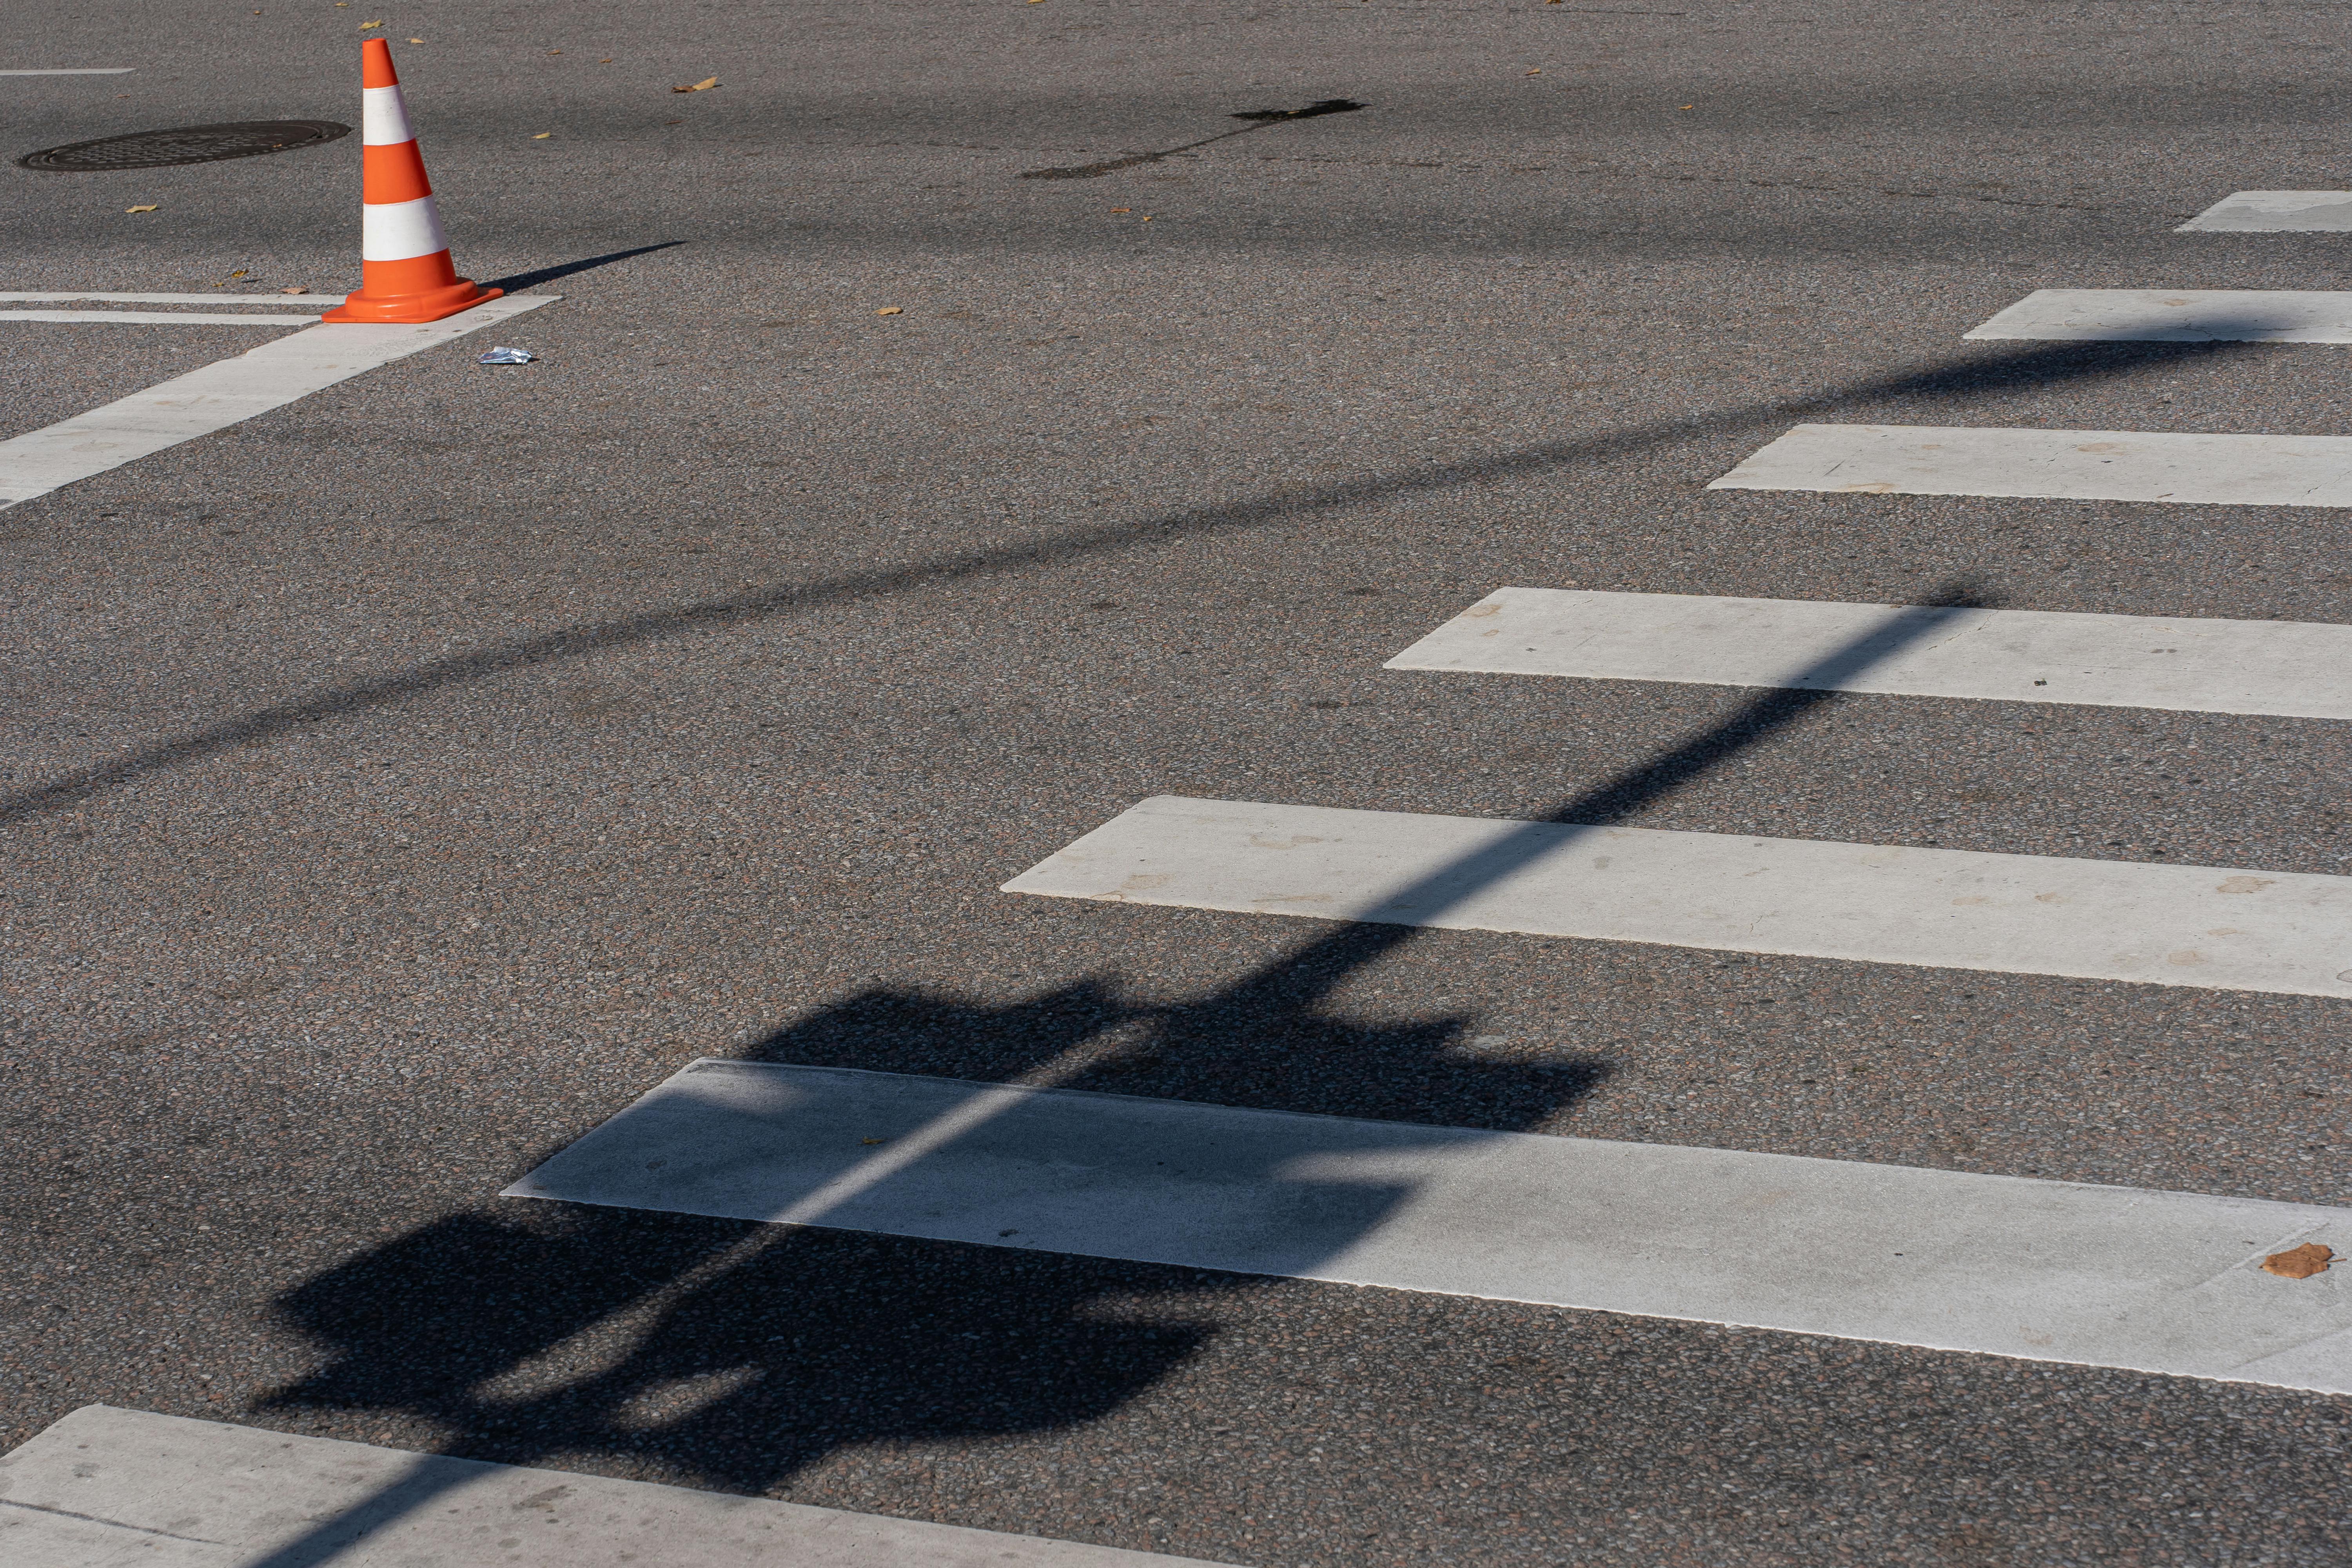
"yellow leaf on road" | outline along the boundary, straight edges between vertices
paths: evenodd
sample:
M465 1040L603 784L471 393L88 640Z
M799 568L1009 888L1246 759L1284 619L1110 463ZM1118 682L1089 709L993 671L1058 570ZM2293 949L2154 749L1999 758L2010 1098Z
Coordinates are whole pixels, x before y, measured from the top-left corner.
M532 139L550 139L553 133L550 132L535 133Z
M361 30L366 30L380 27L384 25L384 19L377 19L361 24Z
M2316 1243L2307 1243L2294 1248L2267 1257L2262 1266L2263 1271L2278 1277L2293 1279L2308 1279L2326 1270L2336 1258L2329 1247Z
M130 206L124 210L128 214L133 214L152 212L158 210L158 206L153 205Z
M890 316L902 313L902 308L894 306L880 309L876 311L877 316Z
M688 86L674 87L672 90L678 93L696 92L712 89L719 85L719 80L715 76Z

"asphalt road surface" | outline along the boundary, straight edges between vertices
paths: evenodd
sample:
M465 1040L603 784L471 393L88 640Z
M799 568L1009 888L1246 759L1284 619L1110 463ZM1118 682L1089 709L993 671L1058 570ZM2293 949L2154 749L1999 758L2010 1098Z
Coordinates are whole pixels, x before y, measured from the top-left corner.
M1368 937L1297 919L1018 897L998 885L1150 795L1539 818L1610 784L1606 819L1646 827L2321 873L2352 873L2342 721L1849 694L1761 722L1738 688L1381 670L1395 653L1500 584L2305 621L2352 620L2343 514L2328 509L1704 489L1797 421L2334 435L2352 417L2341 346L1960 342L2032 289L2342 289L2345 235L2173 233L2230 192L2342 187L2344 19L2326 5L1657 0L1644 5L1063 0L666 5L80 4L14 17L0 67L135 67L127 76L0 77L6 155L133 131L280 117L358 121L357 41L389 36L461 268L561 302L2 512L0 1447L90 1402L1250 1564L2326 1564L2352 1560L2346 1396L1673 1321L499 1197L499 1190L698 1056L1003 1080L1092 1048L1075 1086L1164 1099L2344 1205L2352 1014L2346 1000L1454 931ZM140 172L4 171L7 289L253 293L356 286L359 136L268 156ZM260 342L279 329L0 321L5 439ZM1900 1237L1853 1235L1856 1274L1902 1268ZM1274 121L1228 118L1343 97L1362 109Z

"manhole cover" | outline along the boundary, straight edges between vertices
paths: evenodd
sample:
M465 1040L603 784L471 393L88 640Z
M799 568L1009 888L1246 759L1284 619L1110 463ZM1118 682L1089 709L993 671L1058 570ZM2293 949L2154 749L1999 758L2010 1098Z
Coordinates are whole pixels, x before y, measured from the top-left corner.
M97 172L163 167L249 157L327 142L349 134L350 126L320 121L284 121L220 124L130 133L35 152L16 160L22 168L51 172Z

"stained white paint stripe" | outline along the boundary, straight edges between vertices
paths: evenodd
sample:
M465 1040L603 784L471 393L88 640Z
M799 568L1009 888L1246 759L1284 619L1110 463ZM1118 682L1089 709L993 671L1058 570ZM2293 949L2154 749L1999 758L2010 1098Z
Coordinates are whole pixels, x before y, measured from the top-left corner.
M1809 424L1795 426L1707 488L1716 489L2032 497L2221 504L2352 507L2352 437L2336 437Z
M2352 720L2352 626L1504 587L1399 654L1385 668L1883 693Z
M2352 232L2352 191L2244 191L2232 194L2179 226L2174 232Z
M2352 998L2352 878L2321 875L1206 800L1149 798L1004 885L1003 891L1112 901L1663 944L1880 963Z
M694 1064L508 1189L507 1195L773 1222L794 1212L808 1194L845 1182L875 1152L866 1144L934 1125L977 1095L1012 1095L1020 1102L835 1205L813 1222L832 1228L1734 1324L1953 1350L2342 1392L2352 1391L2352 1266L2295 1282L2261 1272L2263 1257L2310 1240L2352 1254L2352 1210L1730 1151L1379 1122L832 1068L709 1061Z
M369 261L398 260L434 255L449 247L438 216L436 200L430 195L405 202L366 204L362 209L362 259Z
M508 295L436 322L411 325L322 323L282 337L60 423L0 443L0 507L9 506L279 407L352 376L490 325L562 297L553 295Z
M88 75L129 74L137 68L13 68L0 69L0 77L83 76Z
M2045 289L2034 292L1964 335L1969 340L2190 342L2242 341L2314 343L2352 343L2352 292L2325 291Z
M502 1465L92 1405L71 1413L0 1459L0 1560L25 1568L251 1568L329 1563L334 1568L470 1568L493 1562L516 1568L615 1568L690 1563L700 1568L1176 1568L1197 1561L579 1473Z
M362 139L365 145L395 145L414 141L415 136L406 115L401 88L395 85L362 89Z
M289 324L305 326L316 324L317 317L215 312L182 312L56 310L0 310L0 320L58 322L110 322L129 324Z
M295 310L329 310L341 302L341 295L300 296L212 293L80 291L0 292L0 302L59 302L89 301L111 303L188 304L214 307L249 306Z

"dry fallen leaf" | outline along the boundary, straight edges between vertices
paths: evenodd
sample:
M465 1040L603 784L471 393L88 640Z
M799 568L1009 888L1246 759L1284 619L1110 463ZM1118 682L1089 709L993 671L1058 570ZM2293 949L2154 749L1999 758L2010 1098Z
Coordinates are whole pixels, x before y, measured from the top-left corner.
M243 278L248 276L248 269L237 269L227 276L232 279Z
M361 30L367 30L383 26L385 19L377 19L361 24Z
M298 295L309 293L307 287L303 286L285 286L277 290L283 295Z
M1542 74L1541 68L1538 68L1525 71L1524 76L1531 77Z
M875 313L878 316L890 316L902 313L902 308L896 306L878 309Z
M696 92L712 89L719 84L716 76L690 85L675 87L671 89L677 93Z
M1678 106L1681 110L1687 110L1693 109L1695 106L1691 104L1685 104L1686 105Z
M124 210L129 214L133 214L152 212L158 210L158 206L153 205L130 206Z
M1119 208L1108 209L1113 214L1127 214L1131 212L1131 208L1123 207Z
M426 41L419 37L411 37L406 41L412 45L422 45Z
M2335 1256L2326 1244L2307 1243L2294 1248L2267 1257L2262 1266L2263 1271L2278 1277L2293 1279L2308 1279L2326 1270Z
M541 133L535 133L532 139L548 139L551 137L553 133L550 132L543 132Z
M872 1145L883 1143L887 1140L879 1138L869 1138L861 1140L862 1144Z
M1144 215L1139 221L1146 223L1152 221L1155 215Z

